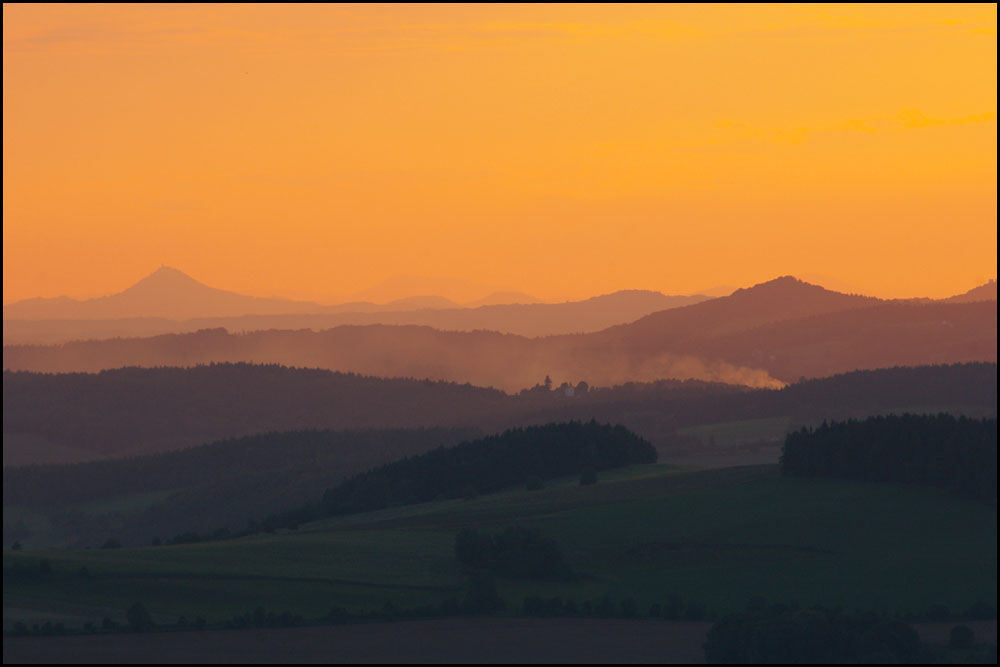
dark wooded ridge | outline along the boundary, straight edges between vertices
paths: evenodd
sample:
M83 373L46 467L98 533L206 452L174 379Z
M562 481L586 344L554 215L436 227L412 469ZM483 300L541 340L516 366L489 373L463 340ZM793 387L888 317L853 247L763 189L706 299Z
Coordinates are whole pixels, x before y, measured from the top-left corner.
M935 415L892 415L871 417L865 420L825 423L816 428L805 428L787 435L781 460L782 471L789 476L830 477L880 482L915 482L944 488L958 495L996 504L997 494L997 419L972 419L943 414Z

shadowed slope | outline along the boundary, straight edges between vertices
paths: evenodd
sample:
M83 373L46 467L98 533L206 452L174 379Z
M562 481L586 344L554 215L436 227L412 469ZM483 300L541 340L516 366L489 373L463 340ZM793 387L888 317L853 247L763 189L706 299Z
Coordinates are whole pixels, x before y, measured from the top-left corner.
M996 280L991 280L980 286L974 288L962 294L950 297L944 300L951 303L962 303L982 301L997 301L997 285Z
M737 290L730 295L683 308L651 314L631 324L613 327L601 334L603 338L627 340L630 344L641 344L649 339L661 344L666 340L678 341L693 337L701 338L743 330L763 324L874 305L881 302L878 298L836 292L801 281L791 276L784 276L747 288Z

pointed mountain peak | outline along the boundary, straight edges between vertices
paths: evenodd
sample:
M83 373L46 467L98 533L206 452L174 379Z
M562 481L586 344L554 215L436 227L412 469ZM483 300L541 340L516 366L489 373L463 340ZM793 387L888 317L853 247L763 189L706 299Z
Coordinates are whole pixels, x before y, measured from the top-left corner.
M201 290L212 289L178 269L170 267L164 265L126 289L120 294L129 294L153 292L162 293L175 293L194 289Z
M178 276L190 277L183 272L175 268L166 265L162 265L152 273L149 277L158 276L158 275L165 276Z
M167 282L176 283L193 283L202 284L187 274L175 268L163 265L156 270L136 283L136 285L144 283L163 283Z

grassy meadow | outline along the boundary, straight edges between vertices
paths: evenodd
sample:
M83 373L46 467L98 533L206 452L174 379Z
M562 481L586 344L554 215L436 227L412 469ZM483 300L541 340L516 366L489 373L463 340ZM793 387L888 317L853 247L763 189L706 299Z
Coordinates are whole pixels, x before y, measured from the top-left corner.
M71 627L121 616L138 599L162 622L201 616L212 624L259 607L316 618L339 606L353 612L434 605L463 596L469 579L454 556L454 539L463 526L491 532L519 522L558 543L580 577L566 582L498 580L498 591L508 602L508 613L519 613L524 596L560 597L584 603L608 595L614 600L635 599L639 613L674 596L718 614L743 608L751 597L862 610L921 613L938 603L960 613L979 600L996 607L996 509L923 487L782 478L774 465L701 471L660 464L633 467L605 474L596 486L580 486L576 479L565 479L531 492L521 489L465 500L443 501L335 518L302 526L298 530L216 542L130 549L7 551L4 555L4 623L56 619ZM42 557L50 562L52 574L37 579L7 576L15 565L34 567Z

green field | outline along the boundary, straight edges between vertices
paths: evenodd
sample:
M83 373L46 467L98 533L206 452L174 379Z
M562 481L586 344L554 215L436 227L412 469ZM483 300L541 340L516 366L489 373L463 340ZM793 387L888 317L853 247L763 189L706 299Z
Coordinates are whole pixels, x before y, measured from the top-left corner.
M598 484L584 488L571 478L532 492L516 490L468 500L444 501L325 520L290 532L219 542L138 549L4 552L4 627L21 617L31 621L49 614L62 620L97 620L140 599L159 619L202 616L212 623L258 607L318 618L334 607L373 612L388 603L403 609L462 596L468 579L453 555L455 534L466 525L494 531L515 523L531 526L558 543L581 578L568 583L499 580L498 589L515 613L527 594L591 602L606 594L618 601L632 596L641 611L674 595L719 613L743 608L754 594L776 601L838 606L848 610L923 612L937 602L961 613L979 599L996 607L997 510L925 487L781 478L774 465L693 472L668 465L649 465L607 473ZM8 569L16 563L36 564L41 557L49 560L54 573L37 582L7 578Z
M703 444L713 444L723 448L746 442L765 440L779 440L784 438L792 423L792 417L769 418L715 423L679 429L678 433L695 437L701 440Z
M71 531L64 527L58 528L53 525L53 515L68 517L63 521L71 521L74 514L92 518L102 517L106 525L113 530L120 528L124 516L140 512L170 497L177 490L162 490L114 497L66 505L57 509L19 506L4 506L4 520L10 525L20 524L31 533L16 539L27 549L45 549L64 546Z

